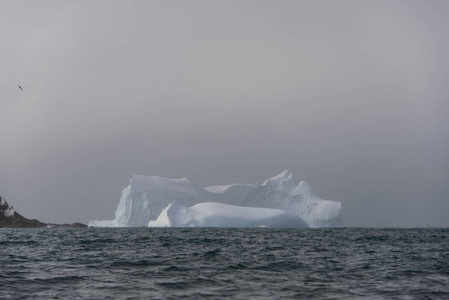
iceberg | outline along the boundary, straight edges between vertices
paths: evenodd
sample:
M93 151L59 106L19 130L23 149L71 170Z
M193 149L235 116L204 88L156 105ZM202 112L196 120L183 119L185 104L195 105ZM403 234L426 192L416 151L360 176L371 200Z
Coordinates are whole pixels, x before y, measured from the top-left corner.
M135 175L123 192L113 220L97 221L89 221L89 227L126 227L149 226L216 226L210 219L217 218L224 227L258 226L280 227L288 226L281 222L274 222L282 215L290 220L291 215L298 217L309 227L336 227L341 225L341 202L320 199L313 191L309 184L304 181L298 183L290 172L285 171L259 184L237 184L199 188L185 178L181 179L171 179L155 176L147 176ZM260 223L263 219L270 225ZM186 219L192 217L192 222ZM186 214L185 219L180 215ZM298 223L298 227L304 227Z
M180 205L176 202L172 202L167 208L166 207L155 221L150 221L148 227L265 227L288 228L293 228L310 227L300 217L284 210L252 207L243 207L213 202L199 203L189 208Z

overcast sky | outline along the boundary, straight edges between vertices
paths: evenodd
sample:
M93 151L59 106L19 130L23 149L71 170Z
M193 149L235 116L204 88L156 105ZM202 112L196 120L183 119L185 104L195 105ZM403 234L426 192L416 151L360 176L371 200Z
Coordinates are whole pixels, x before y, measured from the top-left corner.
M85 222L113 218L121 193L135 174L189 179L198 186L238 183L260 183L288 168L299 180L307 180L321 198L343 202L343 226L449 226L449 1L83 1L2 1L0 6L0 194L24 216L46 222Z

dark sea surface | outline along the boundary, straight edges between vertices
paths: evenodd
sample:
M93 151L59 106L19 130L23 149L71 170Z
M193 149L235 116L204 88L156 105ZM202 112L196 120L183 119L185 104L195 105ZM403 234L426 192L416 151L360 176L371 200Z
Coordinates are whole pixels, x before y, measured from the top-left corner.
M0 229L0 299L176 299L180 298L197 299L205 298L278 299L282 298L309 299L449 299L449 229L372 229L350 228L328 229L280 229L258 228L239 229L225 228L160 228L156 229L146 228L45 228L41 229Z

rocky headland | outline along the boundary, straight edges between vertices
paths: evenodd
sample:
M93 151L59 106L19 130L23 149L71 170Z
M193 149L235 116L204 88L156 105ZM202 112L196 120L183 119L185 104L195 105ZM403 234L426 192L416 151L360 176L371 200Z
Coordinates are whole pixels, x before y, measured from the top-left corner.
M66 224L62 224L44 223L39 221L35 219L30 219L26 218L20 214L2 197L0 197L0 228L22 228L45 227L87 227L87 225L80 223Z

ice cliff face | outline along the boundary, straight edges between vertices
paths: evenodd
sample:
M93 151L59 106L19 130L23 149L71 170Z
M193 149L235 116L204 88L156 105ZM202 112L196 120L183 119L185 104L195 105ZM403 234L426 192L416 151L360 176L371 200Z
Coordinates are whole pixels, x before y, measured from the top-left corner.
M341 202L318 199L309 185L304 181L297 183L290 172L286 171L260 184L236 184L225 186L215 186L204 188L198 188L186 179L170 179L158 177L135 176L131 179L130 184L123 192L115 216L115 220L97 221L90 221L88 226L103 227L147 226L149 225L168 226L159 224L171 224L170 226L214 226L211 220L218 219L226 223L224 226L228 227L268 225L258 224L266 216L272 214L273 219L278 221L270 221L270 227L285 227L278 216L285 212L298 217L305 222L306 226L315 227L331 227L340 225ZM194 222L188 222L181 217L182 212L190 217L208 221ZM213 204L193 206L206 201ZM230 207L225 207L213 203L226 204ZM260 210L247 210L247 208L259 208ZM229 213L234 214L236 218L231 218ZM160 216L159 223L154 223ZM244 215L249 216L245 222ZM164 217L169 219L162 223ZM228 213L223 215L224 208ZM176 204L169 207L172 202ZM253 221L249 221L250 215ZM298 227L304 227L297 223ZM228 220L229 224L224 220Z

